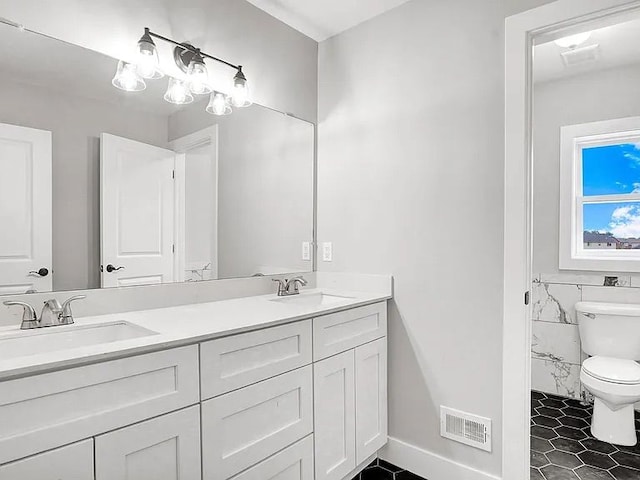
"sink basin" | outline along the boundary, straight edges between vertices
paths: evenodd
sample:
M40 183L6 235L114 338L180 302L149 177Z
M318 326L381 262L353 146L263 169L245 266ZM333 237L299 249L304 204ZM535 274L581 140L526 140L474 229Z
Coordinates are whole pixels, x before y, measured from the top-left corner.
M324 306L341 303L353 299L354 297L343 296L326 294L321 292L314 292L312 293L303 293L287 297L280 297L272 299L270 301L300 305L311 306Z
M40 354L86 346L110 343L157 334L158 333L126 322L116 322L97 325L85 326L58 326L31 330L13 334L0 336L0 361L12 358Z

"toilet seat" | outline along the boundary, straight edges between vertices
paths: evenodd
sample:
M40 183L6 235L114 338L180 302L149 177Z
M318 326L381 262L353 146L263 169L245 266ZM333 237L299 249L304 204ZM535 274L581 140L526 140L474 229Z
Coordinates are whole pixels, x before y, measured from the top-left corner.
M602 381L625 385L640 385L640 364L632 360L622 359L600 356L595 356L587 359L582 363L582 368L585 373L594 378Z

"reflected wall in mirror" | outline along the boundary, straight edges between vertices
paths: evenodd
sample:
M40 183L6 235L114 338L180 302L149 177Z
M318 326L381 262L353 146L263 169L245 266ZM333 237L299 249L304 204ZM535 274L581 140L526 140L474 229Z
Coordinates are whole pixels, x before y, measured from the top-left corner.
M178 106L162 100L168 78L151 82L143 92L125 92L110 85L118 61L99 53L6 25L0 25L0 193L0 294L14 294L29 291L51 291L203 280L313 270L312 256L302 258L303 245L313 241L314 124L258 105L235 110L231 116L217 117L205 112L209 96L197 96L193 104Z

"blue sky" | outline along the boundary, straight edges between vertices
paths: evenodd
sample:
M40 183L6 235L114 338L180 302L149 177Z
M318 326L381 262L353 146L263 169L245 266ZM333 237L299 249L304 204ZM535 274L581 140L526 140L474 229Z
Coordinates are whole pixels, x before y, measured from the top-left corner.
M640 144L621 144L583 149L583 196L634 193L640 193ZM633 237L640 237L640 202L623 202L625 203L587 204L584 208L584 230L610 231L620 238Z

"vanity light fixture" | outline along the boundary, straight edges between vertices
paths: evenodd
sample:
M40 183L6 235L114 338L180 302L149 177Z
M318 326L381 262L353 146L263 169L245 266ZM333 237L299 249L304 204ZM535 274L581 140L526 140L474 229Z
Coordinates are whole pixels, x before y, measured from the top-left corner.
M203 52L198 48L186 42L181 43L153 32L149 28L145 28L144 33L138 42L136 64L120 60L118 69L112 83L118 88L128 91L137 91L144 90L146 86L144 79L150 80L162 78L164 74L160 69L158 53L154 38L174 45L174 60L176 64L185 74L184 78L169 77L168 87L163 99L171 103L178 104L187 104L193 102L195 95L210 94L210 100L206 108L207 112L216 115L229 115L232 111L232 105L238 108L248 107L252 104L247 79L240 65L236 65ZM218 91L214 91L210 81L205 59L209 59L227 66L235 70L232 90L229 95Z
M555 40L556 45L562 48L568 48L573 49L577 47L587 41L591 36L591 31L585 32L568 36Z

